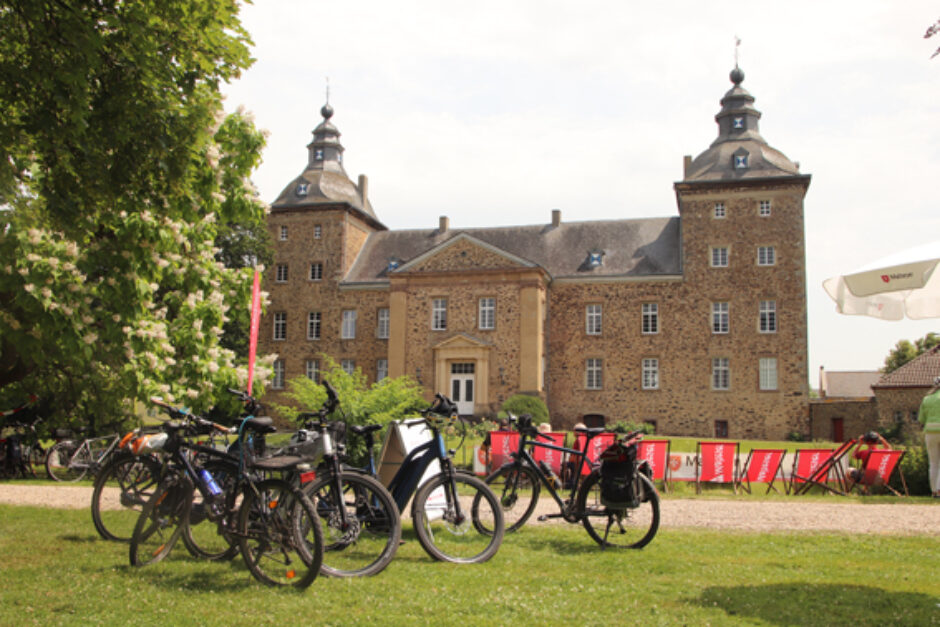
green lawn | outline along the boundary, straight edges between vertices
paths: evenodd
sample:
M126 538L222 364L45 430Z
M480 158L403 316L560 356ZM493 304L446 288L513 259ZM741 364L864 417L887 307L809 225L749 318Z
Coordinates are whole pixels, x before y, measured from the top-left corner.
M498 554L487 564L463 566L433 562L426 556L406 526L404 544L388 569L376 577L362 580L318 579L303 593L265 588L252 579L238 558L229 564L196 563L180 545L165 563L139 569L128 566L127 546L98 540L86 511L0 506L0 624L37 625L71 624L160 625L183 624L255 625L275 624L488 625L522 624L921 625L940 624L940 585L936 563L940 550L940 538L808 533L747 534L697 530L663 530L644 551L601 552L580 526L530 527L506 538Z

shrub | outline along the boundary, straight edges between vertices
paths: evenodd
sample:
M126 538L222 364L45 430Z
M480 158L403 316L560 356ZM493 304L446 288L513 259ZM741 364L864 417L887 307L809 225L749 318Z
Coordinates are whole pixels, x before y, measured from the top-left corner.
M634 431L639 431L645 434L655 434L655 428L652 424L644 422L640 423L625 421L620 421L609 427L609 430L614 432L623 434Z
M903 474L910 496L924 496L930 494L928 471L928 460L925 446L911 446L906 448L906 452L900 463L900 470ZM891 479L890 484L894 489L904 492L899 473L896 470Z
M538 397L524 394L516 394L505 401L502 406L502 412L511 413L515 415L530 414L533 420L533 423L537 425L544 422L549 422L549 414L548 409L544 401Z
M786 437L787 440L793 442L803 442L808 441L808 437L800 431L796 430L789 432Z

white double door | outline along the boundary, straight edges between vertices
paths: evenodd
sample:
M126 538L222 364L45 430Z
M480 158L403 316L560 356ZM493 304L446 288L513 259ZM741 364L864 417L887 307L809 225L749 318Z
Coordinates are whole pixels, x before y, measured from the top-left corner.
M458 413L462 415L472 415L474 411L475 389L475 363L459 363L451 363L450 370L450 397L456 404L458 408Z

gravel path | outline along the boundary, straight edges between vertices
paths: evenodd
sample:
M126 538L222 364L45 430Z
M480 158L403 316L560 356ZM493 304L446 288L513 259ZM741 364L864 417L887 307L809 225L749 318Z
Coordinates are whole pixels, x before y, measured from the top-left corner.
M842 503L808 501L794 497L785 501L763 501L699 498L663 499L661 508L663 527L694 527L754 531L809 530L901 535L922 534L940 536L940 505L891 503L867 504L853 500ZM92 488L84 486L38 486L18 484L0 484L0 503L8 504L80 509L89 507ZM540 499L538 509L531 522L535 525L535 517L540 514L556 512L557 508L551 499ZM565 524L559 520L543 524Z

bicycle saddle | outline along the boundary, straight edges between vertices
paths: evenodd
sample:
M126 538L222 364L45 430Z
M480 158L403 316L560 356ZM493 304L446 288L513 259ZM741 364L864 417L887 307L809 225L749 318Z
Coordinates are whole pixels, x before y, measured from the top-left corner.
M374 432L382 429L383 425L377 424L369 424L367 425L353 425L349 428L353 431L352 432L358 435L362 435Z
M277 430L273 425L273 421L271 417L265 416L253 417L246 419L243 423L243 429L249 429L261 434L271 433Z

